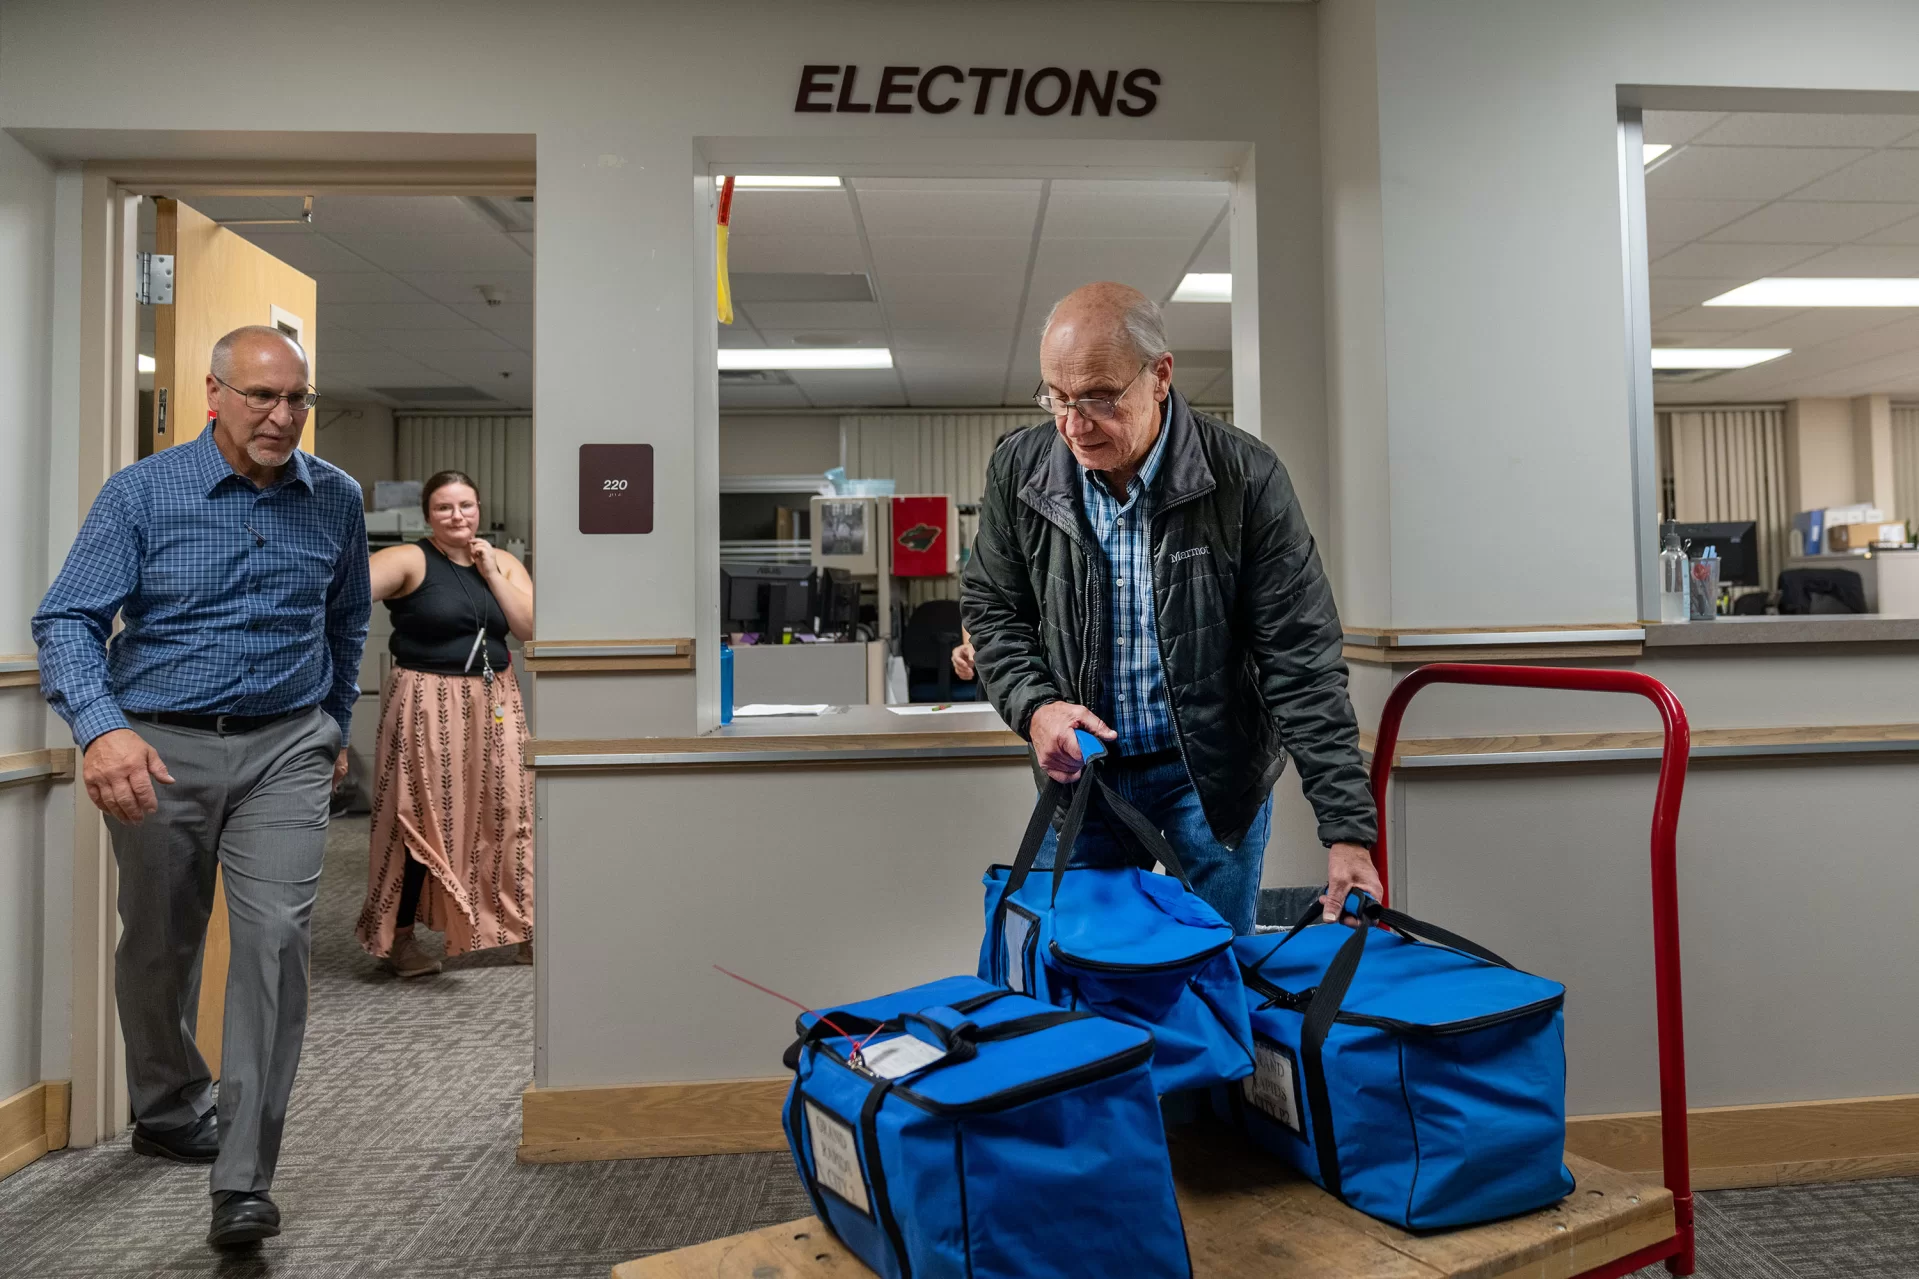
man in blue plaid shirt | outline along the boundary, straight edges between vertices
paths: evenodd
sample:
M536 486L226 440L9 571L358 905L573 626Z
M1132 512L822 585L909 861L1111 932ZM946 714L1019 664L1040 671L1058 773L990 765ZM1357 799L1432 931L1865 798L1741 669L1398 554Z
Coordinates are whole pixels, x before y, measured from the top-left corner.
M103 487L33 622L45 694L83 749L86 792L106 816L119 870L120 939L115 971L138 1153L212 1166L212 1245L228 1248L279 1233L279 1213L269 1194L306 1021L310 924L324 853L331 790L345 773L347 737L371 603L362 492L345 472L297 449L314 397L304 351L280 330L254 325L229 334L214 347L206 389L216 421L198 438L122 469ZM195 1042L202 949L219 869L223 873L231 941L217 1114L210 1071Z

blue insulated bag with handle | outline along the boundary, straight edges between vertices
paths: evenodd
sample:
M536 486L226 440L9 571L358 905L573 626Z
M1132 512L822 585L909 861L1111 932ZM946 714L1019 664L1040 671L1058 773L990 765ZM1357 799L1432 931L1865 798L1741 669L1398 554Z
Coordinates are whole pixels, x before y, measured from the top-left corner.
M1411 1230L1450 1228L1531 1212L1569 1195L1575 1182L1563 1162L1566 1128L1562 985L1518 970L1484 947L1355 894L1346 907L1363 921L1361 927L1309 926L1321 913L1317 903L1285 937L1251 936L1235 942L1249 1001L1259 1063L1253 1077L1215 1091L1216 1110L1350 1207Z
M985 932L978 971L982 978L1063 1008L1088 1010L1150 1031L1155 1044L1151 1074L1158 1093L1201 1088L1246 1077L1254 1068L1246 1001L1232 952L1232 928L1194 892L1176 853L1156 828L1099 776L1104 744L1082 730L1078 735L1084 766L1061 825L1053 870L1031 874L1050 820L1069 788L1050 781L1042 793L1013 865L994 865L985 876ZM1095 790L1105 809L1170 875L1134 868L1069 868L1070 857Z
M1082 1011L1062 1010L961 975L798 1020L800 1036L785 1058L796 1074L782 1117L795 1164L821 1220L859 1259L885 1279L1083 1279L1088 1276L1190 1279L1191 1271L1162 1127L1148 1069L1153 1040L1144 1031Z

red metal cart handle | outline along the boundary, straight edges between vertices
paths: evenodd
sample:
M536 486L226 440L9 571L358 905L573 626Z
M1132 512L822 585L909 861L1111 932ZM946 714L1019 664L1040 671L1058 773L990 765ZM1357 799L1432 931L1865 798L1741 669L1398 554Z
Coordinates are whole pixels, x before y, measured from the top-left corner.
M1386 798L1402 720L1412 696L1431 684L1445 683L1635 694L1646 698L1658 708L1663 720L1664 738L1651 831L1652 903L1664 1177L1674 1197L1677 1249L1668 1256L1668 1268L1675 1274L1691 1274L1694 1267L1693 1206L1690 1179L1676 871L1676 832L1690 749L1690 729L1682 704L1667 686L1646 674L1630 671L1577 668L1439 663L1419 667L1400 681L1388 697L1380 720L1371 771L1379 831L1372 857L1384 891L1388 888ZM1382 890L1381 903L1391 900Z

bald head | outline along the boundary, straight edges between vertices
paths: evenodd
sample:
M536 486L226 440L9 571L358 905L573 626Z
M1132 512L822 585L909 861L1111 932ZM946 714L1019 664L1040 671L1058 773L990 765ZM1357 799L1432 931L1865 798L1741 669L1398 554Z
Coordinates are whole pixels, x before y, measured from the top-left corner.
M258 348L277 349L290 348L304 368L306 361L304 349L289 335L274 327L263 325L249 325L236 329L219 339L212 350L209 368L213 376L229 383L233 382L240 364Z
M1041 332L1040 359L1044 396L1080 406L1054 412L1057 428L1078 461L1085 469L1102 472L1122 493L1158 438L1164 399L1169 395L1173 366L1158 305L1134 288L1114 282L1099 282L1076 289L1054 305Z

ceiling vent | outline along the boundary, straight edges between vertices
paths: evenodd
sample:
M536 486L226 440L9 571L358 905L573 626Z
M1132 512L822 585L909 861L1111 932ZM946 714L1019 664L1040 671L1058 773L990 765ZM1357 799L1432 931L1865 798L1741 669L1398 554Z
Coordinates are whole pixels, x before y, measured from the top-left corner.
M467 386L435 386L431 387L373 387L367 388L380 396L405 404L483 403L490 404L498 402L496 397Z
M781 370L721 370L718 374L718 383L721 388L784 386L794 385L794 381Z
M875 298L868 277L862 273L750 272L734 272L729 275L733 300L743 303L768 302L870 302Z
M1652 370L1652 379L1655 384L1686 384L1702 382L1735 370L1723 368L1691 369L1663 369L1657 368Z

